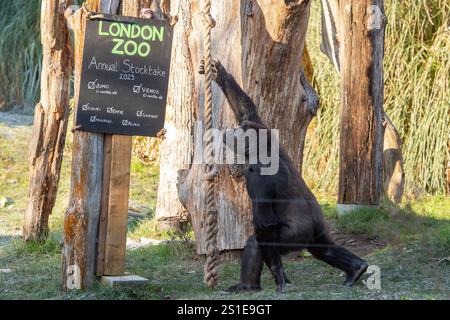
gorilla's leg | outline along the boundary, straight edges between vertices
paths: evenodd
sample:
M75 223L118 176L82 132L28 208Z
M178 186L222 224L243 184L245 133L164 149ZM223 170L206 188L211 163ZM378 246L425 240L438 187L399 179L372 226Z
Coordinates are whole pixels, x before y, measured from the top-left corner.
M267 227L259 230L257 238L262 251L263 260L267 266L270 270L275 280L277 287L277 292L283 292L286 287L286 283L290 283L286 276L282 265L280 247L276 245L280 242L280 229L278 225L274 226ZM260 210L260 214L265 212Z
M241 262L241 276L240 283L229 288L227 291L236 293L240 292L247 291L261 290L260 279L263 266L263 261L262 252L260 247L256 239L256 236L252 236L247 240Z
M323 243L318 243L319 246L323 245L323 247L317 247L308 249L309 252L315 257L323 261L336 268L343 270L346 274L346 280L344 285L351 286L364 274L368 267L367 262L360 258L355 255L346 249L337 245L330 241L327 241Z
M262 249L264 261L270 270L275 279L277 287L277 292L282 292L286 289L286 285L289 281L286 276L282 264L281 257L276 249L267 247L263 247Z

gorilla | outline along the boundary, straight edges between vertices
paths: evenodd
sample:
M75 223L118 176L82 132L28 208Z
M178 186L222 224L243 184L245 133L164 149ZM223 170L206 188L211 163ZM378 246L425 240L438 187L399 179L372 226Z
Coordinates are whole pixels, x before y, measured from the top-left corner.
M344 285L351 286L363 275L368 267L367 262L353 254L346 249L334 243L327 229L321 208L315 197L302 178L284 149L280 145L279 150L279 171L274 175L261 175L261 169L265 166L261 163L246 163L241 169L253 207L253 222L255 234L247 240L241 261L241 274L239 283L231 287L226 291L235 292L262 290L260 280L264 262L270 270L276 282L277 291L282 292L289 282L283 269L281 256L292 251L308 250L313 256L345 272L346 277ZM239 129L246 131L252 129L257 131L268 128L261 120L254 103L238 85L232 75L227 72L220 62L212 61L212 68L213 79L221 89L226 97L239 124ZM306 91L306 95L302 102L316 104L311 110L317 110L318 98L314 91L307 82L302 72L300 79ZM202 60L199 73L204 74L204 63ZM246 146L245 153L250 149ZM269 138L268 144L272 143Z

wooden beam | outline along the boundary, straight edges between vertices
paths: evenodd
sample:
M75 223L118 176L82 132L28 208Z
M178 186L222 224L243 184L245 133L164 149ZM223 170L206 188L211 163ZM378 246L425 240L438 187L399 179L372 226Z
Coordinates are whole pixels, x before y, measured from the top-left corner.
M124 136L112 135L111 162L111 166L110 175L108 211L105 250L104 267L103 274L116 276L125 274L125 265L128 213L130 175L132 140L130 136Z
M104 273L105 253L106 247L108 223L108 216L110 188L110 180L112 153L112 138L113 136L109 134L105 134L104 143L104 150L103 173L102 191L101 200L101 209L99 225L98 247L97 260L97 265L96 274L101 277Z
M79 289L88 289L93 282L96 271L98 234L102 197L103 156L104 148L104 134L76 131L73 135L71 196L69 202L69 206L64 219L62 263L62 286L64 290ZM76 11L68 8L64 14L74 33L75 79L75 106L78 105L78 97L80 88L86 19L84 10L80 9ZM104 9L109 8L109 0L86 0L85 5L91 11L112 13Z

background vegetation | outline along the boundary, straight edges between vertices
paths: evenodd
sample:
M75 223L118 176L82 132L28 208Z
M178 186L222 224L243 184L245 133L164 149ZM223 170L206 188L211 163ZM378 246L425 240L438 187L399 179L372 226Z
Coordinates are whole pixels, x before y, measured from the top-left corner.
M415 196L425 193L441 194L445 193L446 183L445 175L446 161L450 159L448 144L450 121L450 2L446 0L386 0L385 4L388 23L386 32L385 83L385 110L396 126L403 141L403 153L405 164L406 190L408 195ZM305 177L310 185L323 190L333 191L337 189L339 158L340 97L339 76L327 59L320 51L320 1L314 1L308 37L308 45L316 70L314 83L319 92L322 102L319 114L312 126L306 141L305 160Z
M438 194L445 193L446 184L445 173L446 161L450 159L448 145L450 114L450 3L446 0L385 0L389 24L387 28L385 69L386 75L386 86L385 109L399 131L403 140L407 194L414 196L425 193ZM39 15L40 1L16 0L2 2L0 14L0 86L0 109L15 107L27 113L32 113L34 105L38 99L39 77L41 66L41 57L39 33ZM324 55L320 53L320 1L314 1L308 37L308 43L315 67L318 71L315 76L315 85L320 93L322 104L317 120L313 123L307 140L304 175L309 184L321 190L335 192L338 178L339 136L339 110L340 106L339 89L339 78L337 73ZM135 153L145 161L155 160L155 142L150 139L140 138L135 143Z
M18 110L30 113L34 110L34 106L39 97L39 81L42 59L39 24L40 14L40 1L18 0L13 1L0 1L0 20L0 110L14 107Z

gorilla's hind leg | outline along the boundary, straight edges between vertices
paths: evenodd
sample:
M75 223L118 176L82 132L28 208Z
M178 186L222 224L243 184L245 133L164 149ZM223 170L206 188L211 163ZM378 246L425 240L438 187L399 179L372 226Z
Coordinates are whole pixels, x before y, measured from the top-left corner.
M263 258L261 249L256 239L256 236L251 236L247 241L245 246L243 255L241 261L241 274L240 283L235 285L231 287L225 291L237 293L247 291L254 291L261 290L260 280L261 274L263 267Z
M266 264L270 270L275 280L277 287L277 292L284 292L287 283L290 283L286 276L285 272L282 265L281 257L275 248L267 249L269 248L263 248L263 258Z
M346 274L346 279L343 285L351 286L358 281L361 276L367 271L368 265L366 261L358 257L346 249L337 245L333 243L325 243L321 248L320 246L308 249L313 256L323 261L336 268L343 270Z

